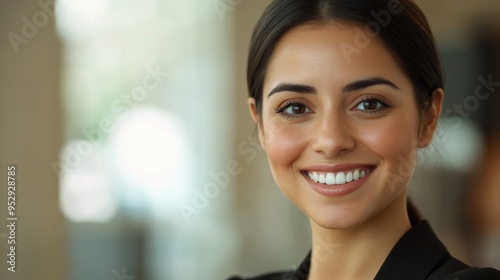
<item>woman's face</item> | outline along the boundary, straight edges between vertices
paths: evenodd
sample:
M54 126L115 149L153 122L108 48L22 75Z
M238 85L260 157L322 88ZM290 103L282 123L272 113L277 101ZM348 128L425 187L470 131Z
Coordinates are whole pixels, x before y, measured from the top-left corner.
M273 175L282 192L312 220L323 227L335 229L353 228L365 222L399 199L406 199L406 187L414 170L416 148L428 145L433 132L423 129L427 124L421 123L412 85L386 47L375 37L368 37L370 42L361 42L359 37L362 27L337 22L323 25L301 25L287 32L280 40L273 53L264 83L261 116L255 110L255 100L249 99L250 108L255 120L259 120L259 138L267 154Z

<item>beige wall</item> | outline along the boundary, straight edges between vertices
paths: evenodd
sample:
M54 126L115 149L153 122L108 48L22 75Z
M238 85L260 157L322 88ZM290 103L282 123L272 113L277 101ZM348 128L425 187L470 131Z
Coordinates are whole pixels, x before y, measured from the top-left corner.
M49 21L44 25L42 12L38 13L40 26L36 32L29 34L28 43L19 45L19 52L16 54L7 36L10 31L22 36L23 16L31 22L34 14L44 10L34 1L0 1L0 152L0 214L0 237L4 237L7 233L6 222L7 214L6 203L7 199L6 174L8 165L15 164L17 168L17 185L16 206L17 211L16 244L16 273L8 272L6 263L7 243L5 238L0 239L1 256L0 279L44 279L59 280L66 279L64 251L65 238L64 233L64 222L59 212L58 203L58 182L55 174L51 168L51 163L57 159L62 137L61 123L61 111L59 102L59 44L55 36L53 18L45 14Z
M473 1L463 0L415 0L424 12L428 18L437 38L443 40L448 38L452 39L456 37L468 36L471 29L484 24L500 26L498 19L498 15L500 15L500 4L498 0L477 0Z

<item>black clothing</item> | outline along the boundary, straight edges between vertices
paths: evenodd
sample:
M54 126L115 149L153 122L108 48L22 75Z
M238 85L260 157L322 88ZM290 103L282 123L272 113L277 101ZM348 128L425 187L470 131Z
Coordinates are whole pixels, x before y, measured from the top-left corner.
M500 272L491 268L472 268L451 256L445 247L434 233L427 221L423 220L415 225L399 240L382 265L374 280L500 280ZM293 271L262 275L254 278L246 278L234 277L227 280L306 280L309 272L311 254L310 252L297 270Z

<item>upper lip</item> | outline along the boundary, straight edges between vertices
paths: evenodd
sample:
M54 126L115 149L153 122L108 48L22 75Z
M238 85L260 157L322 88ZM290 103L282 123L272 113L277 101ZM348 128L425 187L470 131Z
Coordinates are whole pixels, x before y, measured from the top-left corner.
M351 171L357 169L374 167L376 165L370 164L349 164L345 163L347 164L343 164L321 165L317 165L311 166L301 169L301 171L312 172L316 171L317 172L334 172L332 173Z

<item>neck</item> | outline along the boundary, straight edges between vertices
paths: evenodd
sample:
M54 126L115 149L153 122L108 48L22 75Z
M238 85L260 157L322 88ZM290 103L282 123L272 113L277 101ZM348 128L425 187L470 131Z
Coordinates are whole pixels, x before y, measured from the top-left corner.
M369 220L357 227L352 229L338 230L327 229L320 226L311 220L313 241L311 261L311 268L308 280L331 279L374 279L380 268L392 249L399 240L411 227L408 217L406 207L406 193L402 193L401 197L396 198L394 202Z

